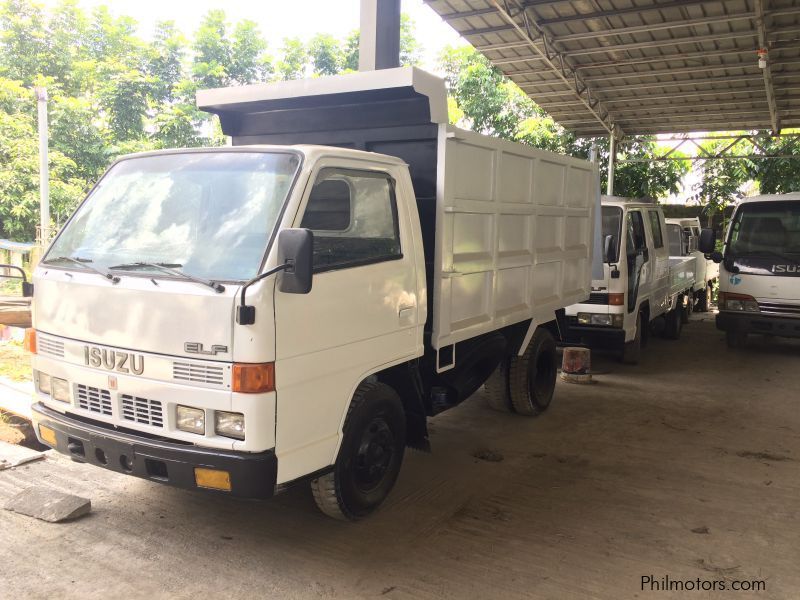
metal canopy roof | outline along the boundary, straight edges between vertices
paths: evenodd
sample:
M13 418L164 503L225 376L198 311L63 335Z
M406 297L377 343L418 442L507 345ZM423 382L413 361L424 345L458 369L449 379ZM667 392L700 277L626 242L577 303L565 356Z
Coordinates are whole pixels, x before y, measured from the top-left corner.
M715 131L800 127L800 0L425 0L433 9L555 119L578 136L621 135ZM758 49L767 49L767 68L759 68Z

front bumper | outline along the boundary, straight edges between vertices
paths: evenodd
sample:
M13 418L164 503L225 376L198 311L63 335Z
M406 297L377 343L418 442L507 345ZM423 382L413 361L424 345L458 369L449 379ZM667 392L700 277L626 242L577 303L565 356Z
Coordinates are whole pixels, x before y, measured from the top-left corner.
M225 471L229 474L231 489L225 492L214 490L225 495L263 500L274 495L277 473L277 459L273 450L255 453L216 450L133 435L57 412L37 402L32 407L32 418L37 436L42 443L51 446L40 436L39 425L44 425L55 431L57 451L74 459L118 472L186 489L205 489L195 483L195 467Z
M615 347L625 342L625 332L623 329L616 327L592 325L579 325L575 316L567 317L568 328L565 338L568 343L582 343L589 346L606 347Z
M718 330L745 333L755 333L772 335L784 337L800 337L800 319L771 316L755 313L734 313L725 311L717 314L716 319L716 325Z

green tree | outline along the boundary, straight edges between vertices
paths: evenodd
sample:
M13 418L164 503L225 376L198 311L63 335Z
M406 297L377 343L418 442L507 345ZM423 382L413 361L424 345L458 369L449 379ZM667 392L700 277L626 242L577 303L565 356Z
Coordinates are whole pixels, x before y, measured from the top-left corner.
M414 21L408 14L404 13L401 16L400 39L400 64L403 66L413 66L418 65L421 61L423 48L421 44L414 35L414 31L416 26Z
M359 66L359 56L360 34L358 30L355 30L349 34L344 41L342 49L342 64L343 70L352 71L357 71Z
M64 93L71 95L78 95L83 91L86 85L86 68L80 68L82 64L87 62L90 57L89 52L89 23L85 14L78 6L75 0L63 0L56 6L48 24L47 40L49 48L47 70L43 73L58 81Z
M0 6L0 76L21 82L27 86L32 85L37 76L45 72L49 57L47 52L45 18L40 5L34 4L28 0L8 0Z
M193 75L200 88L211 88L228 86L230 80L229 73L231 62L231 42L226 36L227 25L224 10L211 10L204 17L195 35L193 46L194 53L193 64Z
M186 52L187 41L177 29L173 21L163 21L156 24L153 40L150 46L150 56L147 68L147 72L153 82L151 90L154 99L158 102L172 101L174 97L174 89L183 77L183 62Z
M283 40L282 57L278 64L278 72L281 79L286 80L301 79L304 75L308 58L307 51L302 41L298 38L286 38Z
M266 41L262 38L255 22L249 20L245 20L238 23L234 29L229 74L232 83L241 85L266 81L273 73L271 61L265 54L267 46Z
M340 44L333 36L326 34L318 34L310 40L308 47L308 53L312 63L314 72L319 75L334 75L338 73L343 69L345 57Z
M759 185L760 192L764 194L774 194L795 192L800 191L800 137L789 136L780 138L767 137L758 142L767 154L781 157L782 158L757 159L751 160L750 174ZM800 133L798 130L788 130L783 133Z

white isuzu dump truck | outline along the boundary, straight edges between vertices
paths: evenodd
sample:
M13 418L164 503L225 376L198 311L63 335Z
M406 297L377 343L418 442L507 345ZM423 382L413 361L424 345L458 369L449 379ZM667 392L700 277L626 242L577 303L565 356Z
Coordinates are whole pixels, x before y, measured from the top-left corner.
M696 260L696 271L695 284L692 291L694 296L691 308L700 312L707 312L710 308L713 295L713 287L719 276L719 265L706 257L699 249L699 239L702 228L698 217L691 218L666 218L668 232L670 227L677 227L681 229L683 234L683 247L682 256L694 256Z
M604 267L602 277L593 279L591 295L588 299L567 308L568 340L617 350L623 362L637 365L651 329L662 331L667 338L677 339L680 335L687 300L694 284L695 259L691 257L671 257L663 212L657 204L634 199L604 196L602 200L602 227L599 234L602 239Z
M34 274L35 422L40 441L80 461L184 488L217 490L235 496L265 498L293 482L310 481L317 504L326 514L345 519L363 518L382 502L396 481L405 447L427 448L426 418L465 400L488 380L493 405L531 416L548 408L558 370L554 342L563 308L589 296L598 185L597 169L590 163L460 130L448 125L444 82L419 70L406 68L300 81L198 92L199 107L217 114L234 147L163 151L124 157L112 165L53 242Z
M704 229L701 235L700 249L721 265L718 305L717 328L725 332L728 346L735 349L744 346L750 334L800 338L800 192L781 195L764 195L743 199L736 208L732 217L721 252L715 250L715 236L712 230Z

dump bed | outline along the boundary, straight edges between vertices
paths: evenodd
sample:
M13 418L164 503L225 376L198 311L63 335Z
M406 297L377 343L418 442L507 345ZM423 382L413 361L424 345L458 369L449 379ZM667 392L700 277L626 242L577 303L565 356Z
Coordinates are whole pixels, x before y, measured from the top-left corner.
M316 144L351 148L397 156L408 164L417 203L424 246L428 292L428 319L426 326L431 346L436 349L531 318L540 323L554 320L554 311L587 298L590 294L595 215L599 215L599 184L596 167L588 162L457 129L448 124L445 82L412 67L305 80L197 92L199 108L218 114L224 133L232 136L233 144Z
M586 299L590 293L595 210L599 197L596 169L587 162L443 125L440 131L437 200L436 270L434 280L433 346L437 348L530 318L540 323L552 320L556 310Z

